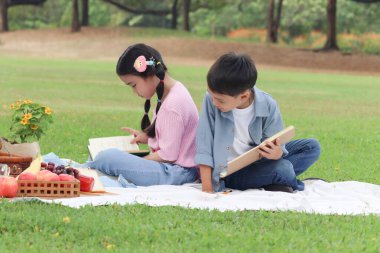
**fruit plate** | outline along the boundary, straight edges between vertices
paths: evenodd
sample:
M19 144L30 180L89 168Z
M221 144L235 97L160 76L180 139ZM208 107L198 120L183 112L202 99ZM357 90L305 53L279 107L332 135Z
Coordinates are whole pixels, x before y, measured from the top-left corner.
M61 198L80 197L80 184L79 180L75 179L75 181L51 181L29 180L18 180L18 192L17 197L40 197L57 198Z

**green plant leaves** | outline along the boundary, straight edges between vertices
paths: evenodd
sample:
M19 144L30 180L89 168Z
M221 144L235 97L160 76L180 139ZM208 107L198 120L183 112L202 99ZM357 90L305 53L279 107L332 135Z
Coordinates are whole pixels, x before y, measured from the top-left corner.
M34 103L30 100L26 100L23 102L20 100L11 105L13 112L11 119L11 124L10 128L11 134L13 140L22 143L36 141L38 141L41 137L46 131L48 127L53 121L52 113L50 108L45 106L41 106L40 104Z

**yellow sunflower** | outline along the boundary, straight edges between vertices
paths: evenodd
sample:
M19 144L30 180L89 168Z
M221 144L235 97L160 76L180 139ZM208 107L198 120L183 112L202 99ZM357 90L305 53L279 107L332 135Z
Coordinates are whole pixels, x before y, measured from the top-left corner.
M22 103L27 104L32 104L33 103L32 100L24 100L24 102Z
M29 127L33 130L37 130L38 128L38 126L36 125L32 125Z
M30 113L28 113L24 115L24 118L28 120L30 120L32 118L32 114Z
M49 115L53 112L52 111L49 107L45 107L45 114L47 114Z
M29 120L28 120L24 118L21 120L21 124L24 125L25 125L29 124Z

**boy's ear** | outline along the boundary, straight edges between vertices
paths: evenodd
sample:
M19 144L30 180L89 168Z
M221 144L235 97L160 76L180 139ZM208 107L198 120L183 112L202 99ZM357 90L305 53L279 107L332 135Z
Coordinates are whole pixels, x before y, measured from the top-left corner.
M240 94L240 99L246 99L250 97L250 95L251 91L249 90L248 90L244 91L244 92Z

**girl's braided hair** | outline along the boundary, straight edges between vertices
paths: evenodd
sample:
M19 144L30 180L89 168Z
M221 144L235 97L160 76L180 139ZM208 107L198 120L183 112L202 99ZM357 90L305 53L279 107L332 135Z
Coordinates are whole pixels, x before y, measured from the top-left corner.
M144 78L150 77L154 75L158 77L160 81L156 88L157 99L156 115L157 115L163 101L161 101L164 91L164 80L167 69L166 65L165 65L159 52L153 48L147 45L140 43L141 44L130 45L120 57L117 64L116 69L117 75L122 76L127 74L132 75L138 76ZM147 133L148 137L154 138L156 134L155 129L155 121L151 124L148 114L151 106L150 99L147 99L144 106L144 110L145 112L141 122L141 129ZM135 61L139 56L143 56L147 59L151 60L154 62L152 65L148 65L145 71L141 72L137 71L134 66Z

